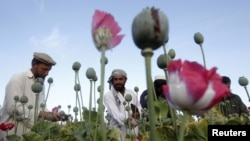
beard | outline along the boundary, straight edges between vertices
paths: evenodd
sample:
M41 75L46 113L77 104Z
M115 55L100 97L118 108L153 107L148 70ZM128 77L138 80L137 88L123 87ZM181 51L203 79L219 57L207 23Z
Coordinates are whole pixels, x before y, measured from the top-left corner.
M124 92L125 88L126 87L122 84L118 84L114 85L115 90L119 92Z
M45 80L45 76L41 76L37 74L34 74L34 77L37 78L43 78L41 79Z

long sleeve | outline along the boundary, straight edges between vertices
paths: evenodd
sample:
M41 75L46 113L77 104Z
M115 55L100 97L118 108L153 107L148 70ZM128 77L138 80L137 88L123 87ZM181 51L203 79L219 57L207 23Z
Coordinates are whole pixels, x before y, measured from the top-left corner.
M19 115L25 117L27 120L21 124L27 128L31 128L34 122L34 108L30 110L28 108L29 105L31 105L35 108L35 104L36 94L32 91L31 87L34 82L33 75L30 70L28 71L14 75L10 80L6 86L5 93L5 98L3 106L3 111L2 115L1 122L13 122L14 120L14 116L13 112L15 108L18 112ZM20 102L15 102L14 97L17 96L20 98L25 95L28 99L28 101L25 105ZM38 113L40 110L40 103L45 101L44 100L44 87L42 91L39 95L38 108ZM22 129L20 124L19 123L18 128Z
M33 125L34 119L33 115L34 115L33 109L29 111L28 106L28 105L32 105L34 108L35 100L35 94L32 92L31 87L31 86L34 82L35 81L31 78L27 77L27 75L20 74L11 78L11 79L7 85L6 88L6 95L5 93L6 100L5 98L6 109L11 118L13 118L13 110L16 108L19 114L29 119L27 123L27 127L31 127ZM28 102L24 104L23 104L20 102L15 102L14 99L15 95L19 97L19 100L22 96L26 96L28 98Z
M239 114L246 113L244 114L249 114L248 110L246 106L238 95L236 95L237 101L239 108Z
M118 124L123 125L124 125L125 120L128 118L128 115L126 114L124 106L122 102L124 101L120 101L120 104L118 104L115 98L112 93L112 91L110 91L104 95L104 103L108 111L108 112L111 116ZM119 100L121 100L120 98Z
M145 98L146 98L147 94L147 90L143 91L143 92L140 97L140 103L142 107L143 108L147 108L147 102Z
M132 104L136 106L139 112L141 112L141 106L138 100L137 96L132 90L126 89L125 94L125 95L123 98L122 94L116 92L111 90L112 91L107 92L104 96L104 103L108 111L108 112L112 118L116 123L113 122L111 126L118 126L117 124L124 126L124 122L129 118L129 114L128 113L125 109L125 107L123 104L123 103L125 100L125 98L124 97L128 94L130 94L132 96L132 100L129 104L129 107L131 103ZM132 114L132 110L130 110L130 114ZM118 97L116 98L115 99L115 94Z

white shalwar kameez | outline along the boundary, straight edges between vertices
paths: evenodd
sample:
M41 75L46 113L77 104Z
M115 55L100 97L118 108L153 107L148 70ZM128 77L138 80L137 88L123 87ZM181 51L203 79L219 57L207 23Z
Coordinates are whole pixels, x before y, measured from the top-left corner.
M2 116L0 120L0 123L10 123L10 122L14 123L14 117L13 112L15 108L15 106L19 113L27 119L21 122L18 122L18 126L16 124L11 130L8 131L8 135L14 134L14 130L16 125L17 127L17 131L16 134L20 136L24 133L24 128L27 132L28 131L30 130L34 123L34 108L30 110L28 108L29 105L35 106L36 93L33 92L31 88L32 85L35 81L34 77L30 69L28 71L14 75L7 84L6 89L5 97L2 109ZM38 113L41 111L40 106L40 104L45 102L45 97L44 86L43 89L39 94L38 107ZM15 96L19 96L19 100L23 95L27 96L28 100L28 102L24 105L19 102L16 103L14 99ZM4 131L0 131L0 141L5 141L6 132Z
M132 104L136 105L140 113L141 111L141 106L139 102L138 103L138 98L134 91L133 91L129 89L125 89L124 98L123 95L119 92L118 92L112 87L111 86L111 90L107 92L104 96L104 103L109 115L110 119L109 124L109 128L117 128L121 130L121 136L120 141L123 141L127 133L128 134L129 129L126 128L125 123L129 117L129 115L127 111L125 109L125 105L122 103L125 101L125 97L128 93L129 94L132 96L132 100L129 104L129 107L131 103ZM138 126L136 126L136 127L132 129L132 133L138 134ZM130 110L130 117L132 114L132 110Z

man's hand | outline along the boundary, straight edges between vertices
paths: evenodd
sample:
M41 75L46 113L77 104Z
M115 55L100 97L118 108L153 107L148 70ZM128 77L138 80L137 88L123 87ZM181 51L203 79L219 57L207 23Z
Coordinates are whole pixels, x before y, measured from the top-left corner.
M138 119L139 117L140 119L140 114L138 108L133 104L131 104L132 114L132 118Z
M56 113L50 112L42 111L40 112L38 117L41 118L42 118L46 120L53 121L54 122L62 120L61 119L61 118L58 113Z
M130 123L131 127L131 128L135 128L138 124L135 118L130 117L130 118L127 119L127 125L129 125Z

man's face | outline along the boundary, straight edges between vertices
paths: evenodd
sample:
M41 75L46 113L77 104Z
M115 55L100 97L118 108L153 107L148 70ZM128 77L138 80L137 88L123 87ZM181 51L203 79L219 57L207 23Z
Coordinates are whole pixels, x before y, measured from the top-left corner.
M225 84L230 90L230 86L232 84L229 82Z
M40 63L42 64L35 64L33 67L34 72L33 72L35 77L38 78L36 77L40 77L44 79L45 79L45 78L49 73L50 69L51 71L52 66L44 64Z
M112 80L114 88L118 91L120 92L120 91L124 90L126 81L126 78L124 76L120 75L115 75L117 76L113 76Z
M155 88L155 89L157 96L159 96L163 94L162 87L164 85L166 85L166 80L155 80L154 84Z

